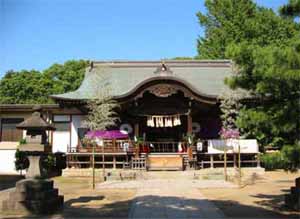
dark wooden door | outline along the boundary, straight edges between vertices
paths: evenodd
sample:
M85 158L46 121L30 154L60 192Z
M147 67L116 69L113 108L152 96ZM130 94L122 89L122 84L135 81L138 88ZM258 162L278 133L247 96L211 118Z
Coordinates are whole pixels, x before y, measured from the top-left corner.
M1 141L19 141L22 139L23 135L23 131L16 128L16 125L23 121L25 119L21 118L7 118L1 120Z

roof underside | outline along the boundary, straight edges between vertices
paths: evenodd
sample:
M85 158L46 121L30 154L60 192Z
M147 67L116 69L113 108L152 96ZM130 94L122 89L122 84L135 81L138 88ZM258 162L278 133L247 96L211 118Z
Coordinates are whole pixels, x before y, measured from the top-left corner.
M227 86L224 83L224 79L232 74L232 64L230 60L207 61L200 60L198 61L164 61L163 63L168 68L166 72L161 71L162 61L132 62L119 61L111 62L92 62L91 67L86 70L85 77L80 87L76 91L55 95L50 96L55 99L74 100L84 100L94 98L97 93L101 91L102 87L109 86L111 96L117 99L128 95L146 81L157 80L167 78L170 80L179 81L191 88L200 95L216 98L224 91L228 90Z

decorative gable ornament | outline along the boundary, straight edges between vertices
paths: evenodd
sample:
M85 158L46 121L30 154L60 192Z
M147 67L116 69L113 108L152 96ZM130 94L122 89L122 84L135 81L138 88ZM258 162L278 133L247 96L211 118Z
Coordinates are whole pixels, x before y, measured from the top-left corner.
M162 62L160 66L158 66L156 70L155 69L154 74L156 74L160 76L172 75L173 73L167 65L163 62Z
M158 84L153 86L148 89L150 93L151 93L158 97L168 97L174 94L176 94L177 90L174 86L166 84Z

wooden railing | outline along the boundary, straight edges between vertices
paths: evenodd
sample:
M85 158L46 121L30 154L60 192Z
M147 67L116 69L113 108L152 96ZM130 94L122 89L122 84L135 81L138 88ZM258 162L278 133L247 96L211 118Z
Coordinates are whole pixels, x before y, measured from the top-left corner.
M186 144L182 143L181 144L181 151L179 151L179 143L181 142L153 142L147 141L140 145L139 153L172 153L187 152L187 148ZM130 140L105 140L104 143L104 147L96 146L95 147L95 152L98 153L123 153L125 152L134 153L136 150L132 141ZM91 153L93 149L92 146L78 146L80 147L73 148L69 147L68 150L69 153ZM193 152L195 149L195 147L193 147Z
M133 152L134 150L134 148L132 142L129 140L104 140L104 147L99 146L95 146L94 151L95 149L95 153L122 153ZM86 145L88 146L78 146L75 148L68 147L68 152L71 153L90 153L93 151L93 147L90 145Z
M145 142L145 145L149 148L150 152L159 153L167 153L165 152L172 153L172 152L174 153L178 152L178 142Z
M183 142L145 142L146 147L149 148L149 152L156 153L172 153L187 152L187 145ZM179 151L179 143L181 143L181 151ZM195 150L197 148L193 146L193 150Z

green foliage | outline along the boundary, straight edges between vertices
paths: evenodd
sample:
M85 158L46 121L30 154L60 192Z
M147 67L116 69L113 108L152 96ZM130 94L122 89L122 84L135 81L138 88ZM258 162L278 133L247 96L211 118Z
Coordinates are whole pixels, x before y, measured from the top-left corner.
M296 31L297 24L291 20L283 19L270 9L259 7L251 0L206 0L205 4L207 11L206 15L201 12L197 13L200 25L205 28L205 37L200 37L198 40L198 58L205 59L215 59L232 58L226 54L227 46L244 42L259 46L264 46L272 44L278 45L282 45L286 43L286 39L290 38L296 35L297 29Z
M120 108L120 106L117 101L113 99L110 95L110 90L108 86L104 87L96 94L95 98L92 99L88 101L88 108L90 111L88 115L87 119L85 122L85 124L89 129L94 130L105 130L116 125L116 124L119 120L118 114L117 114L116 110Z
M29 166L29 161L26 155L23 151L21 151L18 149L17 148L15 155L15 169L18 170L23 170L28 168Z
M232 129L236 129L236 118L238 117L241 106L240 100L242 99L243 95L237 92L232 91L230 92L225 92L219 97L221 100L220 108L222 113L221 117L222 121L222 125L223 129L227 130Z
M186 143L188 147L191 146L195 145L197 141L196 137L194 133L187 133L185 136L184 134L182 140Z
M282 155L280 151L277 152L269 153L261 155L260 158L263 163L265 169L268 170L283 169L284 167L284 161Z
M20 145L27 144L27 142L25 138L23 140L22 138L19 142Z
M5 75L0 81L0 104L25 104L46 103L50 103L54 102L49 98L49 95L67 92L77 89L81 82L84 76L84 71L88 64L87 61L80 60L78 61L66 61L63 65L55 64L50 67L43 72L41 72L34 70L29 71L25 70L19 71L8 71Z
M63 64L54 64L47 69L43 72L44 75L48 80L53 81L54 89L54 93L51 94L61 93L64 93L70 91L76 90L80 85L84 77L85 70L88 65L88 62L83 60L75 61L76 60L71 60L69 61L68 61Z
M45 172L51 169L51 168L55 166L55 155L53 154L49 154L43 157L42 158L42 166Z
M299 38L300 26L292 19L287 19L278 15L270 9L259 7L251 0L206 0L205 4L207 8L207 14L199 13L197 14L200 24L205 27L205 37L198 40L198 58L232 58L235 64L234 68L236 73L232 78L227 78L225 82L233 89L240 88L247 90L256 100L252 102L243 102L244 105L236 120L236 125L240 130L242 135L249 138L256 138L261 145L272 145L281 147L286 144L292 144L299 139L300 127L300 42ZM297 9L297 5L296 1L290 1L289 5ZM223 116L227 117L223 111Z
M300 143L293 145L285 145L280 151L271 153L267 153L260 156L260 158L263 163L264 167L268 170L283 169L292 171L296 171L299 169L300 165Z
M1 79L0 84L0 103L12 104L19 103L25 103L29 104L38 103L49 103L50 101L48 97L51 93L53 89L52 83L44 78L40 72L34 70L28 71L23 70L19 72L10 71Z
M285 5L281 7L279 11L281 15L289 17L289 16L292 17L299 17L300 15L300 0L289 0L288 4Z
M41 165L42 179L44 176L48 176L52 173L50 172L60 171L65 168L66 168L66 159L64 154L62 153L57 153L53 154L49 154L41 157ZM30 164L25 151L21 151L17 149L16 153L15 154L15 169L18 170L23 170L28 168Z
M261 47L244 44L231 47L230 51L237 64L240 66L239 73L226 82L233 88L240 87L249 90L257 97L257 104L251 105L246 105L238 120L238 126L245 131L246 135L254 137L256 136L261 144L292 144L299 139L300 123L300 92L299 88L300 84L300 40L296 38L289 40L289 45L283 46L271 46Z
M187 57L184 56L180 57L176 57L172 59L174 60L193 60L196 58L192 57Z
M295 145L287 145L283 147L281 151L283 158L285 166L284 168L288 170L296 171L300 166L300 143L299 143Z
M115 113L115 109L119 107L118 103L110 97L106 96L107 97L99 98L99 97L95 99L88 101L88 107L90 111L86 122L87 126L92 130L105 130L108 128L116 125L116 123L119 119L116 112Z

